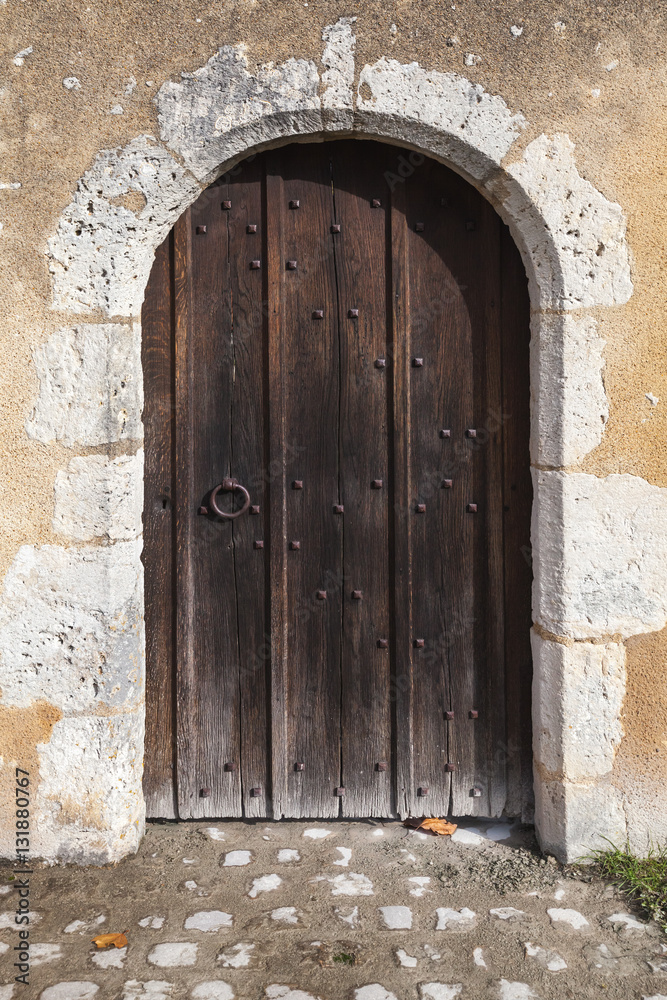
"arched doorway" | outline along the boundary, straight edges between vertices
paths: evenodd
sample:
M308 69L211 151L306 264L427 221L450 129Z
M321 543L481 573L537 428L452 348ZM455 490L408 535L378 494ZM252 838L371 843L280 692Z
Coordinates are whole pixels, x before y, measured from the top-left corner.
M158 251L143 309L146 453L147 736L145 789L149 817L264 816L521 815L531 796L530 665L528 298L524 269L508 232L490 206L460 177L432 160L375 142L348 141L292 145L250 158L202 194ZM248 507L235 519L220 517L246 501Z

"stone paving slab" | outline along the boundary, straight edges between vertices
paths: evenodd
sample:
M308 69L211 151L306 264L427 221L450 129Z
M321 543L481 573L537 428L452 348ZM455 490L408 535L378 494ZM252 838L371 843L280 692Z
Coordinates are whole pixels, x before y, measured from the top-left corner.
M394 822L233 823L152 824L137 856L110 868L36 867L32 880L34 915L31 930L31 986L12 985L14 930L9 867L2 870L0 881L0 1000L23 997L38 1000L333 1000L550 1000L609 997L624 1000L667 1000L667 941L656 924L644 921L618 894L597 880L580 878L534 850L531 831L495 822L462 827L451 840L411 831ZM126 931L128 946L99 951L90 942L96 934Z

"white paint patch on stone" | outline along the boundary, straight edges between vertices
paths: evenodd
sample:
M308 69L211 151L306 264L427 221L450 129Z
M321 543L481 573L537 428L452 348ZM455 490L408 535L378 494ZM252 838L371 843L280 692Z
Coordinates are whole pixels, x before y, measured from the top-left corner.
M195 858L182 858L182 863L188 865L198 864L199 863L199 859Z
M114 947L110 949L97 952L91 953L92 962L100 968L105 970L113 968L117 968L121 969L127 956L127 946L119 949Z
M648 925L641 922L631 915L626 913L615 913L608 917L608 921L615 925L619 925L628 931L633 931L635 930L643 932L647 930Z
M521 160L508 166L507 173L516 183L502 204L512 220L519 239L532 262L529 280L532 286L532 301L543 308L568 310L588 307L617 305L627 302L633 292L626 236L626 221L620 205L608 200L588 181L579 175L574 158L574 145L566 134L560 133L550 137L542 135L528 145ZM492 188L507 182L496 180L491 183Z
M197 888L197 884L196 881L192 880L187 880L184 884L185 888L191 891Z
M280 849L278 852L277 859L279 863L290 863L297 862L301 860L298 850L292 849Z
M333 865L344 867L349 867L349 862L352 856L352 852L351 849L344 847L337 847L336 850L341 854L341 858L337 860L333 861Z
M179 967L196 965L198 945L190 942L166 942L154 946L148 955L147 962L160 967Z
M36 943L30 945L30 962L31 966L41 964L58 960L63 957L62 949L59 944L49 943Z
M40 995L40 1000L90 1000L97 994L99 987L94 983L87 981L70 981L66 982L62 982L46 988Z
M143 982L136 980L129 980L124 985L122 1000L168 1000L172 995L173 985L167 981L151 980Z
M224 911L214 910L208 911L200 911L185 919L184 930L198 930L204 932L216 932L225 927L231 927L233 923L233 915Z
M493 908L488 911L491 915L501 920L515 922L523 919L526 915L524 911L510 906L505 907Z
M336 896L340 895L351 896L368 896L373 895L373 883L366 875L355 873L337 875L336 877L326 876L318 876L311 881L313 882L326 881L332 885L332 895Z
M500 842L510 838L512 830L512 825L508 823L500 823L489 826L484 833L484 837L488 840L495 842Z
M434 962L438 962L442 957L440 952L429 944L425 944L423 947L425 953L430 960Z
M531 453L535 464L558 467L576 464L600 444L610 414L603 379L605 339L597 334L597 323L592 317L567 314L534 313L531 322L533 336L531 342L531 394L532 398Z
M266 987L265 993L265 997L271 1000L320 1000L322 999L314 995L298 989L293 989L288 986L277 984L273 984Z
M123 455L111 460L103 455L78 456L71 460L66 471L62 470L57 473L55 484L55 505L53 521L54 531L76 541L90 541L99 538L115 541L136 539L142 532L143 492L143 448L133 455Z
M396 996L379 983L374 983L356 989L354 994L355 1000L397 1000Z
M323 839L330 835L331 831L321 828L309 828L303 831L303 837L308 838L315 840L319 839Z
M138 921L138 925L141 927L157 930L162 929L165 921L165 917L157 916L148 916Z
M18 933L21 927L15 923L15 911L11 911L0 914L0 930L12 930ZM36 913L28 913L29 921L29 925L32 926L41 921L41 915Z
M204 66L191 73L181 73L181 83L167 82L160 88L156 99L161 139L182 158L186 165L201 182L213 180L220 164L253 146L289 134L319 131L322 127L318 72L315 62L292 58L277 66L271 63L259 67L255 74L249 73L245 45L222 46Z
M379 910L386 928L394 930L405 929L411 929L412 925L412 912L410 908L405 906L400 906L393 905L389 906L380 907Z
M348 911L337 908L334 909L334 913L339 919L353 928L359 927L360 918L358 906L354 906Z
M64 88L68 90L81 90L81 84L78 78L74 76L63 78L62 84Z
M322 75L322 83L325 88L322 97L322 107L329 110L349 112L341 119L341 127L352 122L354 72L355 72L354 52L356 39L352 29L357 17L342 17L335 24L326 26L322 33L322 40L326 43L321 59L325 69Z
M460 910L445 907L441 907L436 910L437 919L436 930L458 931L465 932L471 931L476 925L476 913L465 906Z
M181 214L200 192L200 187L175 159L149 136L134 138L125 148L101 151L91 167L80 180L72 201L61 216L57 233L48 243L50 270L53 276L53 304L56 309L79 313L99 310L107 316L138 316L156 248L162 243ZM129 194L144 196L145 205L136 212L126 206L122 200Z
M558 889L554 894L554 898L557 902L558 901L562 900L566 894L566 891L563 889Z
M201 983L194 987L190 994L192 1000L234 1000L235 995L231 986L220 980Z
M246 850L237 850L226 853L223 867L228 867L245 866L251 863L252 859L252 855L250 851Z
M0 955L2 955L6 953L9 949L10 945L4 942L0 942Z
M411 142L451 161L476 179L481 179L493 168L498 166L525 125L525 120L521 114L513 115L502 98L488 94L483 87L455 74L424 70L416 61L406 65L383 57L374 64L364 66L360 72L356 119L370 132L374 130L387 137L405 141L405 123L408 119L412 126L410 136ZM370 97L363 97L365 87L370 89Z
M487 964L484 958L483 953L483 949L480 947L476 947L473 952L473 961L476 966L483 968L487 968Z
M459 826L449 839L453 842L470 846L479 846L484 843L484 838L480 830L474 827L467 828L463 828Z
M253 880L252 886L247 895L251 898L256 898L260 893L277 890L282 883L282 879L277 874L269 874Z
M67 925L64 929L63 933L77 933L82 934L91 929L94 929L106 922L106 917L104 914L100 914L88 921L84 921L77 919Z
M563 958L555 951L548 950L540 946L531 943L527 941L524 945L525 956L536 959L538 963L551 972L559 972L567 969L567 965Z
M248 943L240 942L219 953L217 960L221 963L223 967L236 968L242 968L250 965L255 947L255 943Z
M580 930L586 927L590 926L588 920L578 911L568 908L548 908L547 912L553 925L555 926L563 923L571 927L576 930Z
M401 967L411 968L415 968L418 962L417 958L408 954L404 949L398 949L395 954Z
M141 542L121 542L112 547L66 549L55 546L22 546L5 576L3 598L0 608L0 651L3 681L4 703L22 708L40 698L65 711L89 711L104 703L115 708L136 709L143 703L143 641L142 614L143 582L140 559Z
M420 898L432 890L426 888L430 883L431 879L428 877L422 877L418 876L416 877L411 877L407 880L415 885L415 887L409 890L410 894L416 898Z
M223 831L218 828L214 827L206 828L205 833L211 840L217 841L221 841L225 840L225 835Z
M19 67L23 66L26 58L33 53L33 46L29 46L24 49L19 51L13 58L13 62L15 66Z
M0 986L0 1000L12 1000L14 993L14 983L10 983Z
M529 985L524 983L502 979L499 984L498 989L498 994L499 1000L539 1000L538 995Z
M82 324L57 330L32 353L39 384L39 393L33 409L25 424L28 436L47 444L58 441L67 447L78 445L92 446L143 437L141 414L143 406L143 388L141 362L141 331L139 324Z
M463 988L463 984L446 984L438 982L432 982L434 983L420 984L420 997L424 1000L453 1000L461 994Z
M280 907L271 911L271 918L273 921L297 925L299 922L299 915L297 909L293 905L288 907Z

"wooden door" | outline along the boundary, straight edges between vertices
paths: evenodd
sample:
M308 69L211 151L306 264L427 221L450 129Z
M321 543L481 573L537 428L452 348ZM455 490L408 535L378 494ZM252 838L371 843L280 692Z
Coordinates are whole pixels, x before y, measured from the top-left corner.
M486 201L457 175L431 160L368 140L286 146L247 160L202 194L157 253L143 312L146 446L147 749L145 785L149 815L167 817L298 817L526 814L531 797L528 301L524 271L508 232Z

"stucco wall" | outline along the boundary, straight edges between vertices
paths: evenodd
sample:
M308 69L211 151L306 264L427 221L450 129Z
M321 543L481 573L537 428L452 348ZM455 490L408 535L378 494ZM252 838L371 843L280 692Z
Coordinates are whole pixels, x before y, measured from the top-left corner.
M544 846L572 857L601 834L645 848L648 836L667 838L663 788L667 780L667 469L664 269L666 238L666 20L660 8L632 2L571 3L359 4L138 2L81 4L0 2L3 131L0 164L0 223L2 479L0 571L5 576L0 628L3 767L30 766L36 794L35 849L48 856L80 860L111 860L134 848L142 828L141 775L143 700L140 549L141 451L140 305L153 248L222 163L293 134L358 131L430 150L470 178L509 221L527 265L533 306L532 451L536 489L534 631L537 810ZM5 826L1 850L12 853L11 830Z

